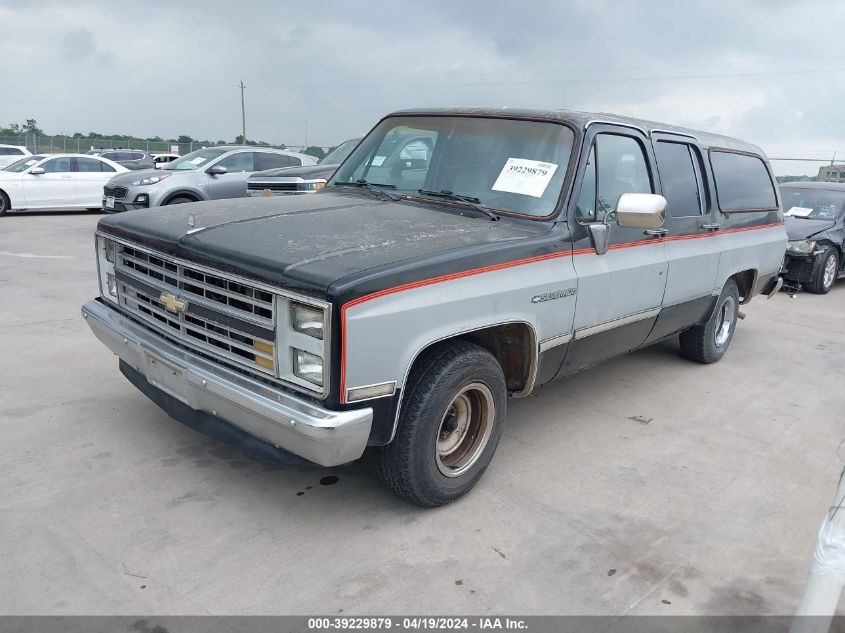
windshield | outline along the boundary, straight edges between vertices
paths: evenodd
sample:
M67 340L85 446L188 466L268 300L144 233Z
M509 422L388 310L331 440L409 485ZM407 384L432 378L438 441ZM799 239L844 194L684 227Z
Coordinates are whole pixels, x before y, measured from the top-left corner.
M381 122L357 147L331 180L330 185L364 180L375 185L388 185L392 193L416 198L428 197L419 190L459 195L470 198L482 206L498 211L520 213L539 217L551 214L556 205L570 157L574 135L568 127L553 123L474 117L421 117L391 117Z
M218 157L230 150L224 149L206 148L197 150L167 164L162 168L169 170L193 170Z
M348 157L360 141L362 139L358 138L359 139L351 139L341 144L319 161L319 164L332 165L339 165Z
M842 210L845 203L845 191L838 191L818 189L790 188L785 187L781 189L782 202L785 216L812 219L835 220Z
M20 173L47 157L44 155L34 155L32 156L28 156L17 161L5 167L4 171Z

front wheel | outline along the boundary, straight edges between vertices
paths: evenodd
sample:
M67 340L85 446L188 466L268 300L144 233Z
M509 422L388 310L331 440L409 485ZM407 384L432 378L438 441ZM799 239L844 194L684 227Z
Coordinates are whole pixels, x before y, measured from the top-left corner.
M181 204L194 202L196 201L186 196L177 196L168 201L166 204L167 205Z
M713 313L708 321L702 325L697 325L681 333L679 338L680 342L681 354L688 359L698 362L708 364L718 361L726 352L732 340L735 330L739 313L739 295L737 285L733 279L729 279L725 284L720 295Z
M824 251L815 258L811 281L804 285L805 290L817 294L827 294L832 288L839 275L839 255L835 248L828 246Z
M398 496L424 507L435 507L451 502L465 494L475 486L491 461L502 433L506 409L507 389L501 365L491 353L475 344L461 341L455 343L439 345L425 353L417 362L406 387L406 394L395 439L388 445L377 450L378 473L390 489Z
M4 192L0 191L0 216L4 215L10 210L11 206L10 201L8 197Z

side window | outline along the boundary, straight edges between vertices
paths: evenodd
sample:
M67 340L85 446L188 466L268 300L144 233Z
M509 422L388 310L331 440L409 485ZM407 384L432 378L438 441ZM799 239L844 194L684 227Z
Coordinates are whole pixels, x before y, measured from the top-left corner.
M711 150L710 159L713 170L719 206L722 211L737 211L759 209L777 209L777 201L772 181L763 161L756 156L723 151Z
M87 173L101 173L107 167L109 171L113 171L106 163L92 158L76 157L76 171Z
M23 151L19 149L15 148L7 148L7 155L23 155Z
M293 166L297 166L301 164L299 160L287 155L264 152L258 152L255 158L255 170L258 171L269 169Z
M576 216L587 221L602 221L608 212L614 210L621 195L625 193L653 193L645 155L641 146L634 138L613 134L604 133L596 136L590 155L576 209ZM595 190L591 185L597 179Z
M10 148L0 147L0 156L9 155L11 155L11 151Z
M658 170L663 189L663 194L667 201L667 211L671 217L687 217L701 215L703 208L701 191L696 171L696 158L695 151L689 144L664 141L658 141L655 145L655 152Z
M63 157L59 158L56 158L49 160L39 166L44 169L45 173L68 173L72 171L71 161L71 157Z
M144 154L141 152L132 152L130 156L130 160L141 160L144 158Z
M240 152L226 157L215 164L226 167L229 173L251 172L255 170L253 160L255 153L246 151L248 152Z

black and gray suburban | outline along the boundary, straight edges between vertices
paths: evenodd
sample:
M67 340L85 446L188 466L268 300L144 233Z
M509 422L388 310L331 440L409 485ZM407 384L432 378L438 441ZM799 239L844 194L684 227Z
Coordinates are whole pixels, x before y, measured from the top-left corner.
M320 192L307 196L226 201L106 217L99 222L96 244L101 296L81 308L92 331L119 357L122 374L174 418L211 435L270 453L280 448L327 467L355 460L370 446L384 482L398 495L422 506L444 505L471 490L490 463L502 434L508 397L525 397L542 385L668 337L679 336L682 356L701 363L719 361L733 340L741 304L777 289L787 240L777 191L767 160L758 148L739 140L621 117L564 111L464 108L403 111L384 117L361 142Z
M809 292L824 294L829 292L837 280L845 275L845 183L809 182L784 184L780 187L785 219L785 225L789 241L784 266L785 285L792 291L802 287Z

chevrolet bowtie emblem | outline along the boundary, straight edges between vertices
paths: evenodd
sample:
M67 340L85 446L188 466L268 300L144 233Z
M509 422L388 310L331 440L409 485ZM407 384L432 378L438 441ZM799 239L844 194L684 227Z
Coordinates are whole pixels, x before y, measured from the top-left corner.
M187 308L188 302L179 298L173 294L168 293L164 293L159 296L160 301L164 304L168 311L175 312L184 312Z

